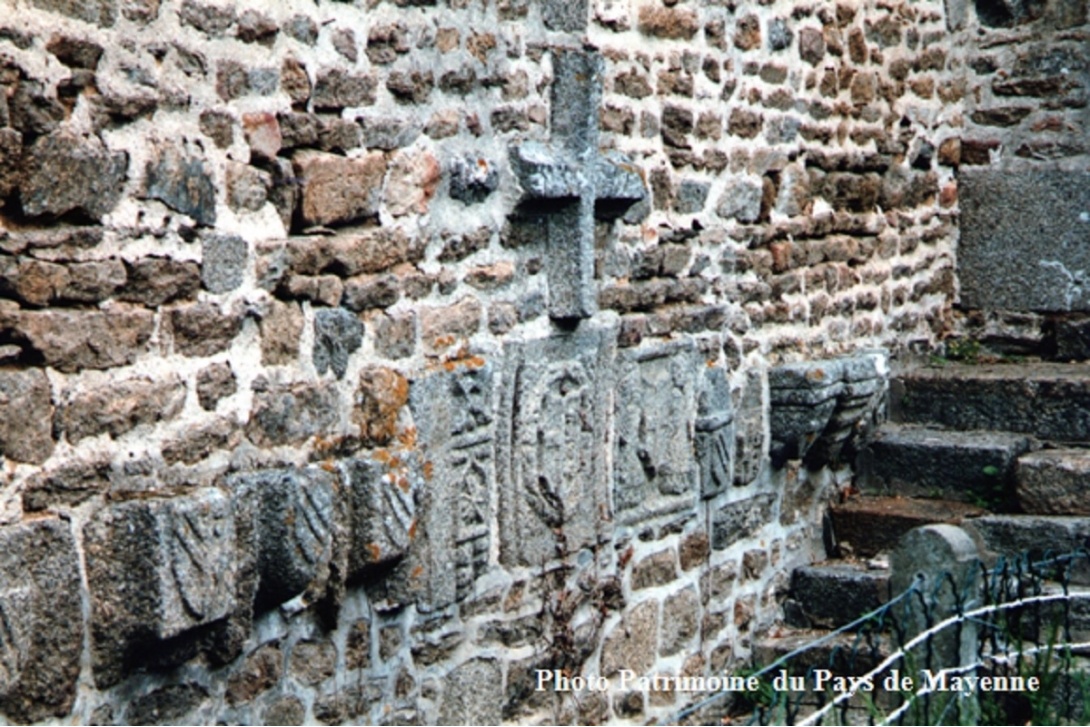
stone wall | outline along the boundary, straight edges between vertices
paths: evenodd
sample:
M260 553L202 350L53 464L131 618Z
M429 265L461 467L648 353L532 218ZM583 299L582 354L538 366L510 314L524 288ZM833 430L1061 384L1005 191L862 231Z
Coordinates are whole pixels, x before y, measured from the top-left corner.
M746 664L753 636L777 621L788 570L820 554L823 506L846 481L853 435L882 399L887 349L933 344L951 322L957 203L954 168L964 161L965 31L937 1L909 2L448 0L209 2L201 0L0 0L0 455L0 712L14 723L67 716L90 723L636 721L669 716L686 694L535 692L535 668L614 677L621 667L641 673L710 674Z
M959 147L951 147L959 165L962 230L959 259L960 307L954 329L998 351L1082 359L1090 355L1090 311L1083 278L1088 262L1085 251L1090 229L1090 104L1090 22L1086 0L1059 0L1008 3L977 0L966 13L965 131Z

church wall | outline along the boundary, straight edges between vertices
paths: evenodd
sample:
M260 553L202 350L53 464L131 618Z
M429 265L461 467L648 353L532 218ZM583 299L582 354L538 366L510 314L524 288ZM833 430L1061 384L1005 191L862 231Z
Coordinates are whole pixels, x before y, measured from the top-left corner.
M535 689L538 670L585 676L723 674L748 665L755 637L776 624L791 567L822 557L822 512L847 482L854 432L879 416L889 352L929 349L949 327L966 83L964 29L936 2L727 2L460 0L213 2L194 0L0 0L0 455L0 711L9 721L329 723L589 722L667 719L694 695L621 689L570 694Z

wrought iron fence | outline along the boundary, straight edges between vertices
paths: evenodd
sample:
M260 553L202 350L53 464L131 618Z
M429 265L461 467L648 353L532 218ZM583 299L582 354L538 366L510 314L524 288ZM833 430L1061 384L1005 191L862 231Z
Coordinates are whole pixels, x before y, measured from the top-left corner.
M912 725L978 724L1090 724L1090 554L1085 547L1066 553L1004 557L990 567L979 564L970 578L959 579L948 570L914 581L875 610L764 665L756 664L746 675L759 677L760 690L742 693L717 693L677 713L677 724L788 724L811 725L851 724Z

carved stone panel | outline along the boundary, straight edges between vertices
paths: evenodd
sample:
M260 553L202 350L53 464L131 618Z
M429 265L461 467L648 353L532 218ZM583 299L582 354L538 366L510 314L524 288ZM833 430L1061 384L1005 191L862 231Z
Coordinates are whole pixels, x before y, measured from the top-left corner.
M209 490L199 496L171 502L171 506L159 514L159 556L163 567L160 573L160 616L157 626L158 636L167 638L200 624L210 622L227 615L234 608L234 524L231 504L220 490ZM169 579L164 573L169 562Z
M734 413L730 387L724 371L719 368L704 368L697 405L697 417L695 427L696 458L699 471L700 490L702 498L710 498L726 490L733 482L734 458Z
M258 543L259 603L270 605L281 603L302 592L317 581L328 577L329 564L332 557L336 512L335 489L332 475L319 468L311 467L306 469L284 468L237 475L230 479L230 484L239 498L249 501L255 511Z
M528 342L513 342L506 346L497 441L497 476L500 498L500 560L507 566L537 566L596 543L607 535L611 517L608 501L607 441L612 387L611 374L615 335L611 329L581 328L576 332Z
M887 387L887 359L884 351L866 351L841 359L841 366L843 387L837 401L837 405L822 435L808 454L807 463L813 467L844 459L842 452L846 446L855 441L860 431L878 425L882 410L881 406Z
M82 646L82 622L79 567L74 541L65 522L57 520L40 520L0 528L0 712L14 723L25 723L67 714L75 698Z
M358 458L346 460L341 464L348 490L350 541L348 560L349 574L356 574L369 567L391 563L404 558L417 531L417 512L416 495L419 489L419 477L409 463L392 457L385 460Z
M170 499L136 500L114 504L97 512L85 528L84 536L91 600L96 669L108 684L127 659L133 643L149 640L164 640L231 615L236 607L241 563L245 560L238 555L234 504L221 490L210 488Z
M758 478L767 455L768 443L768 416L767 395L762 372L758 370L752 370L746 374L744 385L741 391L734 424L735 441L734 486L747 486Z
M619 357L615 405L614 504L618 521L624 524L636 524L647 518L693 508L697 501L697 467L694 457L693 427L696 417L697 383L700 370L703 366L693 345L675 345L644 351L625 351Z
M486 362L474 362L451 371L441 371L412 383L410 401L422 456L427 459L421 542L416 543L405 566L427 582L418 584L418 603L437 608L469 595L477 578L488 569L491 544L495 466L494 456L493 365Z

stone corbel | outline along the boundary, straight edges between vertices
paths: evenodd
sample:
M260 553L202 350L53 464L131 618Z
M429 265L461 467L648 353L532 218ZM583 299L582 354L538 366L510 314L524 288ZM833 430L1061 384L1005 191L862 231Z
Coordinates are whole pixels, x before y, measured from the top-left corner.
M873 416L880 407L887 385L887 355L881 351L867 351L836 359L789 364L772 369L769 373L771 446L770 453L773 465L781 468L788 460L801 459L813 470L837 461L859 426Z

